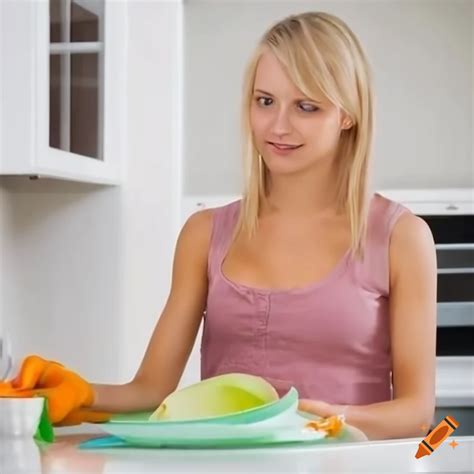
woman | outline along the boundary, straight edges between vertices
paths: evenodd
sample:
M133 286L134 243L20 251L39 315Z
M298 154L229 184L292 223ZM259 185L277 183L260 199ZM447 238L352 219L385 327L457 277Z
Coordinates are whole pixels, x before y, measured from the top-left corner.
M177 386L203 317L202 378L228 372L245 372L265 377L282 395L293 384L301 394L300 409L323 416L344 413L348 422L361 429L372 439L423 436L429 428L435 407L436 259L432 236L426 224L404 207L368 190L374 122L373 86L369 64L357 38L344 22L330 14L313 12L290 16L270 28L264 35L248 65L243 96L243 125L246 184L242 200L219 208L195 212L184 225L177 243L170 295L153 334L140 367L132 381L123 385L90 384L72 371L34 356L26 359L12 386L48 396L57 422L73 421L81 408L119 412L154 408ZM58 394L68 386L70 398Z

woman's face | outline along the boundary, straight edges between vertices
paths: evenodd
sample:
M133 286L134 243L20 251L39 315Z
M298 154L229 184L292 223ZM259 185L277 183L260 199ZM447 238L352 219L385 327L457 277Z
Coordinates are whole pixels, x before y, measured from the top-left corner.
M253 98L250 113L250 122L256 146L271 173L281 174L305 171L324 160L333 160L344 118L339 109L327 100L322 94L311 99L303 94L290 79L275 56L268 49L261 57L258 63L254 85Z

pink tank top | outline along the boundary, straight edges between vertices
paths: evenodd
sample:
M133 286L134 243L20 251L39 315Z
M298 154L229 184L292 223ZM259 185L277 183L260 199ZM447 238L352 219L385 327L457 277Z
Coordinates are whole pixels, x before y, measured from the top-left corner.
M230 245L232 232L237 222L240 200L213 210L213 226L208 263L209 286L201 347L201 379L220 374L236 372L258 375L269 381L282 397L292 385L297 389L301 398L311 398L337 404L367 404L389 400L392 396L388 298L389 294L389 240L392 229L398 217L408 209L375 193L371 200L368 219L368 230L364 261L357 260L348 252L330 273L321 281L304 287L288 290L255 289L229 280L222 272L222 263Z

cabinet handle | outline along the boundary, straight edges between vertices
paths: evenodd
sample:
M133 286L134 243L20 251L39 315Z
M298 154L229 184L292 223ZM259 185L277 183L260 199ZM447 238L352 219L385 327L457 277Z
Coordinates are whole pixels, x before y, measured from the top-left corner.
M474 272L474 268L472 267L450 267L446 268L438 268L437 271L438 274L473 274Z

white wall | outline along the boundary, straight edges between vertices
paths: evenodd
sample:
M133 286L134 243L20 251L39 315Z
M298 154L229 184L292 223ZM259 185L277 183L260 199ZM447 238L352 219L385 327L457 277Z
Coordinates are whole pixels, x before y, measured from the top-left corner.
M5 224L5 219L7 212L7 204L8 194L0 185L0 309L2 308L3 294L1 290L3 288L3 284L5 277L5 258L6 258L5 251L5 242L7 231ZM0 310L0 338L3 333L4 318L4 314Z
M28 181L23 178L10 178L1 183L8 196L3 215L5 232L2 250L2 301L1 312L5 319L5 326L12 335L15 356L20 357L28 353L36 353L61 361L91 376L109 380L119 376L120 362L117 355L121 346L121 335L123 331L122 288L122 271L123 223L120 213L120 189L49 181Z
M179 3L136 1L129 3L129 23L128 146L126 180L120 188L47 180L31 181L25 178L2 177L0 181L2 202L0 206L1 244L1 265L0 310L12 334L15 352L19 357L32 352L62 361L84 374L88 379L102 382L125 381L133 375L165 301L169 288L172 256L179 220L180 170L179 111L177 107L180 81L180 61L177 49Z
M473 125L473 4L471 0L412 0L408 1L336 0L328 1L210 0L188 2L185 11L185 46L186 50L185 77L185 195L223 195L240 193L241 168L239 136L240 93L243 71L248 57L261 34L274 22L289 14L309 10L322 10L338 15L350 25L364 45L374 69L378 113L375 146L375 187L380 188L436 188L468 187L474 185L472 147Z
M166 299L169 289L173 252L178 229L180 225L179 212L181 189L181 129L182 57L180 40L182 32L180 28L182 17L179 2L139 2L130 2L130 29L129 72L130 76L129 93L129 175L124 212L126 224L124 228L126 243L126 286L123 293L127 295L124 307L125 315L125 340L127 357L124 363L126 373L133 373L140 359Z

